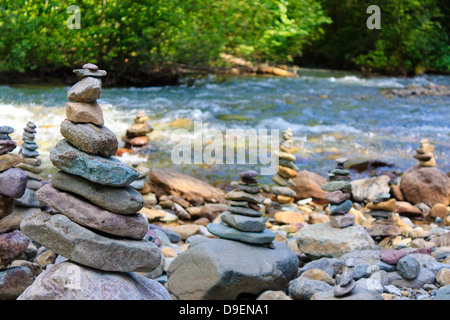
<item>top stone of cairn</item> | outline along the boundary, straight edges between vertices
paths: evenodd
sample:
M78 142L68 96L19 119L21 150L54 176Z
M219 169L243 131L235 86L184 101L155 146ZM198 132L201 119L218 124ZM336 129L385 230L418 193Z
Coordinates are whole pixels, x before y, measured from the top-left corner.
M106 76L107 72L104 70L99 70L97 65L91 63L87 63L82 66L82 69L77 69L73 70L74 73L81 77L101 77Z

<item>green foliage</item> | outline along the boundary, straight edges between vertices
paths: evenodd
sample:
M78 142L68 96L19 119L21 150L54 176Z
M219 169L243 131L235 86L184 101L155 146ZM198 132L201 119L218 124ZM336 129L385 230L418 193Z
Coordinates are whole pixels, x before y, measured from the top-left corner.
M325 36L306 49L306 54L310 60L318 59L326 62L329 66L337 68L353 68L357 66L369 71L380 71L386 73L413 73L418 69L424 69L437 72L450 72L450 49L448 16L442 14L449 11L444 1L432 0L404 0L400 1L362 0L322 0L321 2L326 14L333 20L333 24L325 27ZM366 20L371 16L365 12L370 5L378 5L381 10L381 30L371 30L366 27Z
M214 65L219 63L219 53L229 53L252 60L285 62L290 60L315 33L320 25L329 22L316 0L299 0L290 2L283 0L147 0L140 1L126 0L86 0L78 3L74 1L0 0L0 71L52 70L81 64L87 61L104 65L118 73L144 65L157 65L169 62L183 63L191 65ZM67 29L67 21L72 14L66 12L69 5L78 5L81 10L81 29Z

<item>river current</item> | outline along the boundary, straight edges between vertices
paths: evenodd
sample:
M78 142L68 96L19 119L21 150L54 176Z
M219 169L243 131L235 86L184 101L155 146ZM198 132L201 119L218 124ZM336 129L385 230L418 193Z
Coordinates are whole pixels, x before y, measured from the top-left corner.
M298 148L296 164L301 169L309 170L326 177L327 172L333 168L335 157L345 157L353 162L379 160L392 166L379 168L377 172L388 171L402 172L417 163L413 156L421 138L427 138L435 147L434 153L438 167L446 173L450 171L450 98L432 96L398 97L387 98L381 91L431 83L450 86L450 76L423 76L411 78L383 77L363 78L355 74L324 72L304 72L300 78L248 77L241 76L231 77L213 76L197 80L188 85L140 88L104 88L99 103L103 108L105 123L120 139L132 123L135 115L140 110L145 110L150 117L149 123L155 130L150 134L152 149L148 163L148 167L170 167L206 180L213 184L237 179L240 171L244 169L257 169L259 165L222 164L218 165L174 165L171 160L171 153L174 143L169 137L180 126L191 130L190 123L201 121L206 128L217 128L223 132L227 129L277 129L282 131L290 127L294 135L294 146ZM65 117L65 103L67 99L67 86L19 86L0 86L0 125L8 125L15 128L12 138L19 142L25 122L32 121L38 126L36 138L46 174L54 170L48 158L50 149L62 138L58 127ZM352 171L353 179L375 173L370 171L360 172ZM272 184L269 176L262 176L260 182Z

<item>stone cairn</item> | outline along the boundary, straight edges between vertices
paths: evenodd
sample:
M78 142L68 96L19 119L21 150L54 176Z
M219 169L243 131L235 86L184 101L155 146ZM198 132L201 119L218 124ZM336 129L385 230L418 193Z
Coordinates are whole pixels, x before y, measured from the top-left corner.
M140 174L131 167L112 157L116 153L118 144L116 136L105 126L101 108L96 101L100 97L102 84L101 77L107 75L105 71L92 64L87 64L73 72L83 78L69 89L66 107L66 119L61 123L60 131L65 139L59 141L50 153L50 161L60 170L52 175L51 183L43 186L37 193L37 198L53 210L40 211L22 220L21 227L24 234L46 248L80 265L104 271L129 272L151 272L159 266L161 261L161 254L158 248L152 243L143 239L148 230L148 220L139 211L143 206L143 199L141 194L129 186Z
M422 139L420 143L420 147L416 149L416 153L413 157L418 160L418 166L421 167L435 167L436 163L432 152L434 149L434 145L430 145L428 139Z
M41 167L42 162L39 158L38 144L35 142L36 126L32 121L28 121L24 130L22 137L23 142L19 154L22 156L21 163L15 166L25 171L28 175L28 179L27 188L24 194L21 198L15 200L16 205L23 207L29 207L36 208L43 207L36 197L36 191L46 183L39 175L43 171Z
M297 175L298 168L295 164L295 156L291 154L292 143L291 139L293 135L290 129L286 129L282 134L282 141L280 145L280 150L278 153L279 161L279 165L277 174L272 178L272 181L282 188L281 190L287 189L291 186L295 186L294 181L290 178L295 178ZM276 201L280 203L293 203L293 196L288 196L287 198L281 194L276 193ZM280 195L282 197L277 197Z
M20 288L29 286L33 282L34 278L30 271L27 267L11 267L11 263L25 251L29 243L29 239L20 231L5 227L9 223L2 223L2 220L7 220L14 210L14 200L21 197L25 192L28 178L26 173L23 170L13 167L21 162L20 156L10 153L17 147L16 143L8 136L15 131L11 126L0 126L0 227L0 277L2 285L8 284L16 286L17 290L10 290L6 287L0 288L0 299L16 299L19 293Z
M330 225L336 228L344 228L353 225L355 221L355 216L349 213L352 207L351 196L350 192L351 188L350 177L350 172L345 168L344 164L348 159L340 158L336 160L337 164L336 168L329 173L328 182L322 186L322 190L327 191L325 195L325 199L330 205Z
M220 217L220 223L211 223L207 225L208 231L220 238L235 240L251 244L267 245L272 248L272 242L276 237L270 230L266 229L266 219L262 217L261 207L258 204L262 204L265 198L260 194L260 188L256 179L257 173L252 170L241 172L239 182L234 181L231 185L235 189L225 195L225 199L230 200L228 211L223 212Z
M150 140L147 134L151 133L154 129L148 125L147 121L149 118L147 114L143 111L139 111L136 116L134 120L134 124L129 127L126 132L126 136L121 139L125 144L123 148L133 150L141 150L146 148Z

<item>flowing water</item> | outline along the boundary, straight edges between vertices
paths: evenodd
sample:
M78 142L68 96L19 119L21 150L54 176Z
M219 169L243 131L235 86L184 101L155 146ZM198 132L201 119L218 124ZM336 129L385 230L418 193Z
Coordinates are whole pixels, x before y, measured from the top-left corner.
M148 163L149 167L171 167L213 183L237 179L239 170L251 168L257 169L259 165L239 165L233 164L211 165L174 165L170 159L173 146L170 136L178 126L173 121L182 118L184 127L189 127L191 121L202 121L204 126L221 130L241 128L246 129L278 129L282 131L290 127L294 134L294 146L298 147L296 164L301 169L309 170L325 176L334 166L334 158L343 156L354 161L379 160L393 165L378 169L402 172L417 163L412 157L422 138L428 138L435 147L434 153L438 167L445 172L450 172L450 97L396 97L389 99L380 92L387 89L405 88L410 85L425 85L431 83L450 86L450 76L425 76L410 78L383 77L363 78L353 74L324 72L306 72L299 78L251 77L223 77L213 76L196 81L192 84L172 87L124 88L105 88L99 101L104 111L105 123L120 139L131 124L137 111L145 110L150 117L149 123L155 130L150 134L152 149ZM48 158L49 151L61 137L58 127L65 117L65 105L68 87L28 86L0 86L0 125L10 125L17 130L11 137L16 141L20 140L22 129L28 120L36 122L38 132L36 138L47 173L54 171ZM367 176L371 172L352 172L352 178ZM270 177L263 176L261 182L270 184Z

